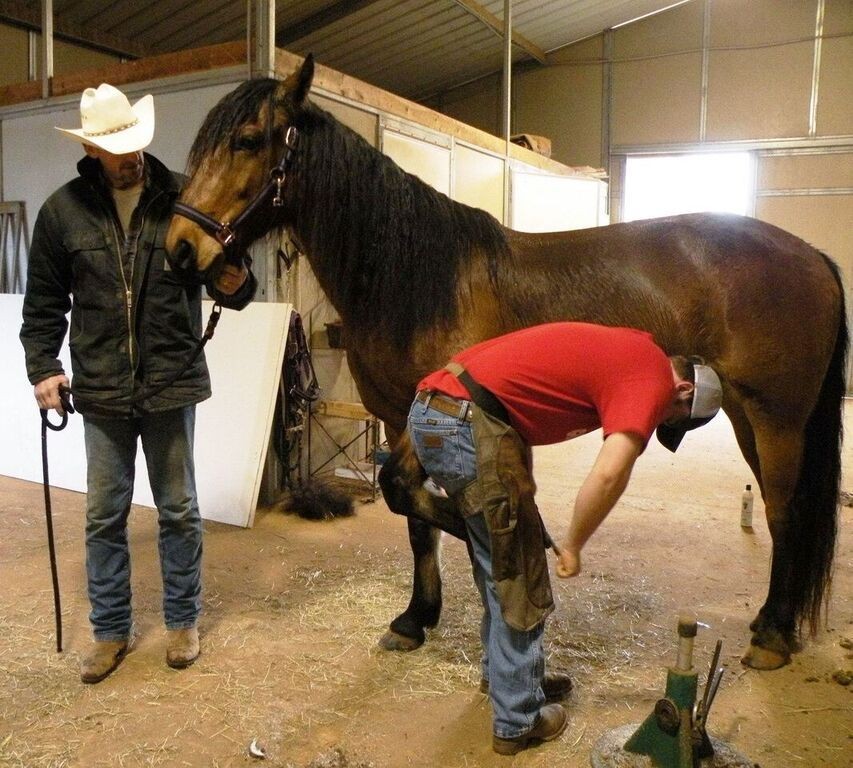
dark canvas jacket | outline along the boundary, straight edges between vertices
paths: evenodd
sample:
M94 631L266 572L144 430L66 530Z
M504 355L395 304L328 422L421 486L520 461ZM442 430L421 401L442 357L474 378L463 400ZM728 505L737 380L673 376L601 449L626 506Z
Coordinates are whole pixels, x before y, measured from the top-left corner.
M124 416L141 411L163 411L197 403L211 395L210 379L203 353L173 385L133 407L128 401L142 388L165 382L183 366L195 348L202 331L201 284L179 280L168 268L164 240L182 178L171 172L153 156L145 154L146 182L129 230L135 234L126 246L112 197L102 177L99 162L87 156L78 163L79 176L52 194L41 208L34 228L20 337L25 350L27 373L32 385L64 371L58 354L68 326L67 313L71 311L69 340L75 404L83 414ZM209 283L207 293L227 307L241 310L254 296L256 281L252 275L234 296L223 296Z

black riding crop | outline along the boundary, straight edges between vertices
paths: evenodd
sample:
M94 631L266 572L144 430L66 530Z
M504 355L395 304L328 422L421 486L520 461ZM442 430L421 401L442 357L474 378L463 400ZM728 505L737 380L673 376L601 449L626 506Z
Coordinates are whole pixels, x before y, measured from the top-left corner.
M48 417L48 411L40 408L41 422L41 447L46 524L53 591L55 615L57 652L62 652L62 629L60 596L54 540L50 491L47 444L47 430L62 431L67 425L69 414L74 413L74 409L70 401L70 388L61 385L59 392L61 403L64 412L60 424L53 424Z

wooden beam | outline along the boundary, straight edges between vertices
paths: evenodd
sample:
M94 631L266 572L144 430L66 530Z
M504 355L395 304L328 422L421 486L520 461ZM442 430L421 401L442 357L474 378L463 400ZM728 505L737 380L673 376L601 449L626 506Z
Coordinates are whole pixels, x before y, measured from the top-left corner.
M184 51L180 51L118 64L113 64L56 76L52 83L52 96L61 96L80 93L87 87L106 81L118 87L129 84L195 72L202 72L223 67L245 65L247 53L245 40ZM33 81L0 87L0 106L39 100L41 96L41 82Z
M315 64L314 89L339 95L347 99L417 124L440 133L449 135L502 156L506 147L504 140L424 106L320 64ZM510 156L527 164L560 175L574 175L578 173L572 168L516 144L510 144ZM303 64L303 57L278 48L276 66L277 76L282 80ZM2 103L2 90L0 90L0 103Z
M328 401L322 400L315 403L312 407L313 414L324 416L355 420L369 420L375 417L360 403L340 401Z
M277 32L276 47L284 47L342 19L376 2L378 0L341 0L308 17Z
M494 15L486 8L473 0L454 0L457 4L487 25L500 35L504 35L504 25L503 20ZM542 64L547 64L545 51L522 35L513 31L511 36L513 42Z
M88 28L62 22L54 17L53 38L95 49L126 58L141 58L149 54L145 47L136 42L121 37L101 34ZM0 21L27 29L41 32L42 22L39 3L28 3L17 0L0 0Z

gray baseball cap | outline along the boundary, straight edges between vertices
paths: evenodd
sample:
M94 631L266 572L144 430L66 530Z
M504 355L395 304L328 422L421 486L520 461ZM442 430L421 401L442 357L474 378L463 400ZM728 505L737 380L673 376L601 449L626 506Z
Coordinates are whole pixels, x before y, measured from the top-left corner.
M694 391L690 417L673 424L661 424L656 431L657 437L661 444L671 451L675 452L687 431L692 430L709 422L719 411L722 401L722 389L720 380L716 373L710 367L698 363L694 367Z

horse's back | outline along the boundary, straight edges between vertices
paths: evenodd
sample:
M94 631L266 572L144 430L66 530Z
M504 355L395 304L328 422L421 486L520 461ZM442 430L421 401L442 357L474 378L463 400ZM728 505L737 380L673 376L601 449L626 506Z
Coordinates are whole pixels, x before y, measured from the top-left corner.
M801 239L772 225L753 218L723 214L689 214L566 232L531 234L508 231L515 277L503 286L509 313L521 324L570 319L648 329L669 354L698 354L750 388L770 387L784 360L797 360L798 372L811 379L810 366L821 370L833 349L844 302L837 274L827 257Z

